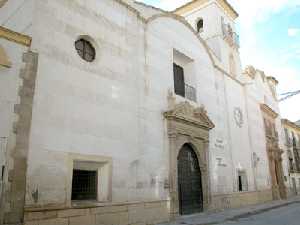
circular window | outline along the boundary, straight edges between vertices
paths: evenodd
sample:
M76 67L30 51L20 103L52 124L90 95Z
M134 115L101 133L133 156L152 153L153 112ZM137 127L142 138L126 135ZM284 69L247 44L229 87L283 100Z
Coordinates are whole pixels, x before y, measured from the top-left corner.
M88 41L84 39L80 39L75 42L75 47L80 57L86 61L91 62L95 59L95 55L96 55L95 49L92 44Z

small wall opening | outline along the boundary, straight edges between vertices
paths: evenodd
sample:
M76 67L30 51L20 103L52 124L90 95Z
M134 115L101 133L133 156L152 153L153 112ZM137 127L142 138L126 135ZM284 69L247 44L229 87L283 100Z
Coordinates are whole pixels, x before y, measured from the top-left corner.
M204 22L202 18L201 18L199 19L198 19L197 23L196 27L197 25L197 32L199 33L203 32L204 24Z
M248 183L246 171L238 171L237 180L237 187L239 192L248 191Z
M97 171L81 170L75 169L73 170L72 189L72 200L97 200Z
M73 165L72 186L70 196L72 201L100 201L98 202L109 201L111 198L111 164L109 161L97 162L88 161L84 161L74 160Z

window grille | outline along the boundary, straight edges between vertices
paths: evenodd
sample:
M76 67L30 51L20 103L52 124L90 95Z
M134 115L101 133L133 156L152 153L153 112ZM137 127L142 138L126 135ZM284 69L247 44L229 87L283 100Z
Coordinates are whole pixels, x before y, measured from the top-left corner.
M189 85L185 84L185 92L186 98L190 100L195 102L197 101L196 92L196 88L193 87Z
M80 57L86 61L91 62L95 59L95 55L96 55L95 49L92 44L88 41L84 39L80 39L75 42L75 47Z
M229 24L227 24L223 23L222 26L223 36L226 41L232 46L232 45L238 48L240 47L239 35L236 34L233 30Z
M97 200L97 171L93 171L81 170L74 169L73 171L72 190L72 200Z

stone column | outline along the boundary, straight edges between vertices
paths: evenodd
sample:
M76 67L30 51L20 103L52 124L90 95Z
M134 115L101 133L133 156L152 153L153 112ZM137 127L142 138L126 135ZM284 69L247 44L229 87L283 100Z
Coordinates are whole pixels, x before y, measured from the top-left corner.
M177 217L179 212L178 203L177 181L177 153L176 149L177 143L176 145L177 134L175 133L169 133L169 175L170 189L169 189L171 201L170 202L170 216L171 220L173 220Z
M205 159L204 159L206 164L205 167L205 174L202 176L205 181L206 181L203 185L204 191L205 189L204 207L205 210L208 210L210 205L212 201L211 190L210 175L209 170L210 172L210 166L209 161L210 163L209 154L209 140L204 140L203 143L203 150L205 155Z

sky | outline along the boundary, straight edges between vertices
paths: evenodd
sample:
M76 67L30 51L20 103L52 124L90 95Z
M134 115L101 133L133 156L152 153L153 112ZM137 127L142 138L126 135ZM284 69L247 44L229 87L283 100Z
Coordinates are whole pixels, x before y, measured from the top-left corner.
M278 92L280 94L292 91L300 90L300 0L261 0L257 1L245 0L227 0L240 15L236 22L241 44L240 52L243 68L248 65L252 65L256 68L264 71L267 76L274 76L279 81ZM280 103L281 116L292 121L300 120L300 94ZM172 10L185 3L191 0L138 0L145 3L167 10Z

